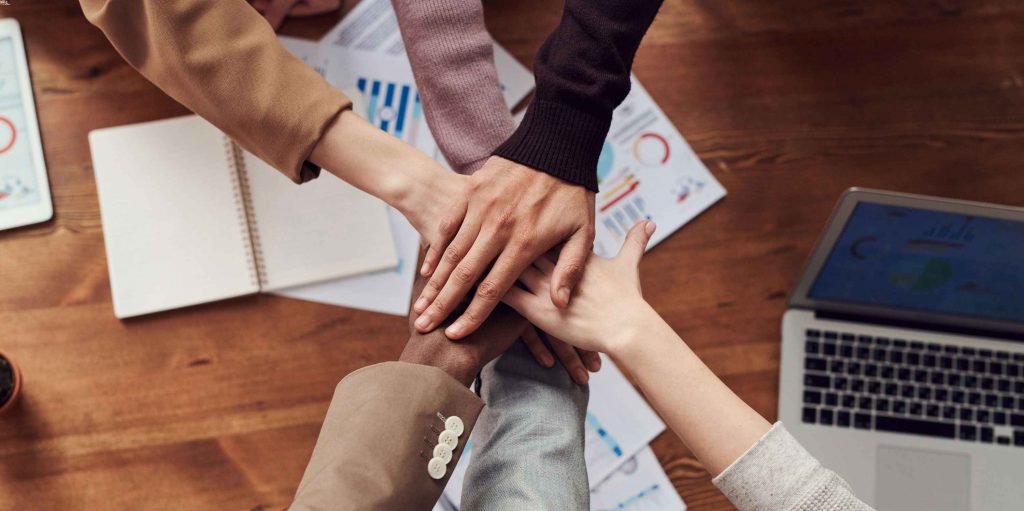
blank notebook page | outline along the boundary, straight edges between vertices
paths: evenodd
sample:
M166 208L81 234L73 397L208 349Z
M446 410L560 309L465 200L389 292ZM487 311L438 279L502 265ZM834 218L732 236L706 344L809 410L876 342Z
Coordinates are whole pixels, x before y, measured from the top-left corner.
M258 292L258 283L252 270L251 249L234 189L234 176L222 132L198 117L190 116L131 126L125 126L93 131L89 136L100 203L115 314L119 318L134 316Z
M251 212L255 219L252 231L257 243L264 282L261 288L265 291L392 268L398 265L386 207L383 202L351 186L324 170L317 179L298 185L250 153L242 151L251 202Z

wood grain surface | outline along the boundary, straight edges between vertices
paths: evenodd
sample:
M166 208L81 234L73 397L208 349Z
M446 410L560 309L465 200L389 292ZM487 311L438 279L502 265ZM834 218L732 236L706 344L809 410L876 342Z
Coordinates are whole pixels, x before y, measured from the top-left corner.
M49 223L0 233L0 348L18 360L26 377L23 399L13 413L0 418L0 510L210 509L223 510L282 509L288 505L312 449L336 382L355 368L397 358L405 338L404 319L270 296L248 297L126 321L114 319L87 133L97 128L169 117L187 112L128 67L71 0L14 0L0 7L0 16L18 18L25 34L56 214ZM989 0L668 0L637 55L634 72L726 189L729 196L652 251L643 263L643 286L652 304L734 390L771 420L776 416L780 321L788 294L838 195L855 185L1024 206L1024 2ZM487 3L488 24L495 37L526 65L560 15L560 3L541 0L495 0ZM659 459L691 510L732 509L685 446L667 432L653 443ZM318 39L341 17L337 14L286 22L283 33Z

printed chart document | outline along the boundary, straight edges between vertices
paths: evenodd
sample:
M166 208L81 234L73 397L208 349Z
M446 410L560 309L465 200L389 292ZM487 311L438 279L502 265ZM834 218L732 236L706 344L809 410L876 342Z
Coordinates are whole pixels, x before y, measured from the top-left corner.
M599 192L596 197L596 226L595 253L605 257L615 256L621 246L629 229L638 221L646 219L656 221L658 228L648 246L648 250L659 243L713 204L725 196L726 191L707 169L637 79L633 75L631 92L614 112L612 122L598 162Z
M684 508L674 504L681 501L656 460L637 455L649 450L649 443L665 429L665 425L609 358L602 355L602 367L599 372L591 374L590 385L591 394L585 424L585 459L591 490L592 510L596 494L600 494L600 502L639 502L637 496L642 493L650 497L644 500L647 507L636 507L640 509L675 511ZM475 431L470 437L443 493L444 504L459 509L465 476L473 455ZM645 491L655 487L665 491L661 492ZM643 470L636 468L644 461ZM656 501L660 507L651 507ZM652 498L658 492L658 499Z
M596 488L591 491L590 500L590 510L595 511L684 511L686 506L662 468L651 448L646 447L623 464Z

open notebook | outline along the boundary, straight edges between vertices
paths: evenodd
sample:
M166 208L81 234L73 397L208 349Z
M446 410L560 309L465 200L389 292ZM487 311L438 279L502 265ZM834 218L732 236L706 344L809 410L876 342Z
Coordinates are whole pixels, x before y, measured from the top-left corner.
M89 136L100 203L115 315L124 318L238 296L396 267L397 262L385 204L323 171L320 178L299 186L251 154L239 148L226 135L197 115L94 131Z

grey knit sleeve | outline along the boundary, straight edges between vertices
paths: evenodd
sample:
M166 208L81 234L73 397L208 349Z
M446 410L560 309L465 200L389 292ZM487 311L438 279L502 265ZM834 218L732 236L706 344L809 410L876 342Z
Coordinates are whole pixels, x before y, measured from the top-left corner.
M873 509L854 495L846 482L835 473L824 467L790 435L782 423L778 422L754 445L715 478L713 482L740 511L860 511Z

